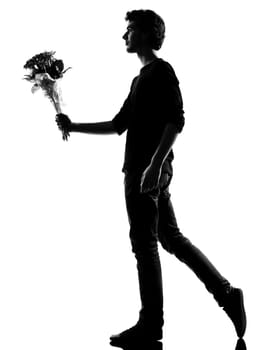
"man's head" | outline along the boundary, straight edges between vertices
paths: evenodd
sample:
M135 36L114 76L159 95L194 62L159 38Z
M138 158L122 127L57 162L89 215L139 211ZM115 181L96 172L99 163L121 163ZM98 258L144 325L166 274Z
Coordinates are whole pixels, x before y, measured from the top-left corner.
M149 48L153 50L159 50L163 43L165 36L165 25L163 19L158 15L154 12L150 10L134 10L127 13L125 18L128 22L127 31L122 38L126 41L128 52L136 52L145 47Z

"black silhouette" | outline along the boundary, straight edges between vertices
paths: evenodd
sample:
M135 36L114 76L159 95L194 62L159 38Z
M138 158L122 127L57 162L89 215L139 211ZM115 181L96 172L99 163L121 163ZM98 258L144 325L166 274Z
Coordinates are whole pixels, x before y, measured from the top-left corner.
M122 344L120 347L121 348L124 350L162 350L163 348L163 343L159 341L155 341L149 342L151 341L146 342L140 341L142 342L132 342L131 340L131 342L125 345ZM235 349L236 350L247 350L247 347L244 339L240 338L241 339L238 339ZM112 345L115 346L117 345Z
M235 350L247 350L247 347L245 342L244 339L240 338L241 339L238 339Z
M136 257L142 306L139 315L139 320L135 326L119 334L111 336L111 344L120 347L135 341L137 342L146 341L155 342L162 339L162 329L164 322L161 268L158 251L158 240L163 248L190 267L230 318L234 325L238 337L243 337L246 329L246 316L244 306L242 289L234 288L218 271L201 251L190 242L179 230L170 197L169 187L173 174L172 162L174 157L172 147L177 136L182 130L184 126L184 118L183 103L178 80L172 66L161 58L157 57L155 51L161 48L165 35L165 26L161 17L149 10L137 10L127 13L126 18L128 22L127 32L122 36L126 43L128 52L137 54L143 65L138 76L132 82L130 92L118 114L111 121L85 124L73 123L66 115L57 114L57 123L59 128L67 132L79 132L101 134L121 134L127 130L124 164L122 169L125 174L125 194L127 210L130 226L130 235L132 250Z
M161 350L163 349L163 345L162 342L156 341L149 342L151 341L144 342L142 341L140 342L131 342L125 345L119 346L124 350ZM115 346L114 344L113 346Z

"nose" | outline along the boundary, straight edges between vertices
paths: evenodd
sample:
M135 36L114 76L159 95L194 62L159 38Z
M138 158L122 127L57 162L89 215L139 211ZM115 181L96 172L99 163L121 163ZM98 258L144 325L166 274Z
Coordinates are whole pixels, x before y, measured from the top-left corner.
M122 38L125 40L127 39L127 31L123 36Z

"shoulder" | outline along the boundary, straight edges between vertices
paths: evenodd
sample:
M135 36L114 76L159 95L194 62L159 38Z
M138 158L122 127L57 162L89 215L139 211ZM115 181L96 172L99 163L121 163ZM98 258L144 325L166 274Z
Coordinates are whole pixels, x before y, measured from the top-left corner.
M178 84L179 84L179 81L177 77L174 69L171 64L163 59L159 59L155 67L157 72L161 78L169 80L171 79L172 80Z

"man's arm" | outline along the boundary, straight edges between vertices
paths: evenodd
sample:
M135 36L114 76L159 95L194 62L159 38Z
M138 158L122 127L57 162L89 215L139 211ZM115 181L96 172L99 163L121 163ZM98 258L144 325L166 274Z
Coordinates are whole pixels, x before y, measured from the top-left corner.
M71 130L71 132L73 132L88 133L93 134L102 134L100 135L112 134L116 133L116 131L112 122L113 121L105 121L107 122L87 123L72 123Z
M177 127L176 125L172 123L168 123L165 128L159 145L157 149L152 158L151 162L152 166L153 166L160 169L161 171L162 166L172 147L175 141L178 134Z
M154 189L158 186L159 180L161 173L162 166L174 143L176 139L178 133L176 125L172 123L168 123L165 128L161 139L158 147L152 158L149 166L145 170L142 176L141 181L141 192L147 192Z
M120 135L127 129L128 124L128 120L130 116L130 99L132 88L137 78L136 76L132 82L129 94L124 103L118 114L112 120L103 122L91 123L75 123L70 120L68 116L62 113L58 113L56 116L56 121L58 126L60 130L66 133L75 132L94 134L106 135L110 134L114 134L116 133Z
M61 114L57 114L56 121L59 128L61 130L68 133L71 132L89 133L92 134L99 134L103 135L117 133L117 132L112 121L101 122L93 123L77 123L71 122L71 121L67 115L60 113Z

